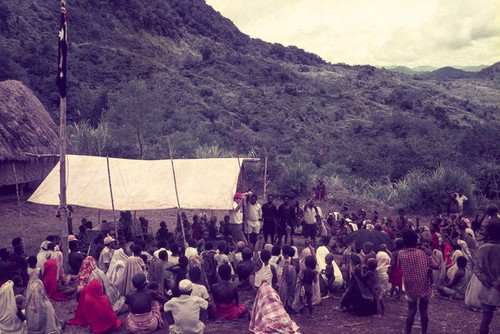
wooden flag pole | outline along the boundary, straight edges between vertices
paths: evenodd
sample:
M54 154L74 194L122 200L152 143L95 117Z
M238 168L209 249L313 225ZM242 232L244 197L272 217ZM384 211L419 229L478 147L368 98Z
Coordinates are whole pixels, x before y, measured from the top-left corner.
M23 240L25 239L25 234L24 227L22 219L22 209L20 196L19 185L19 181L16 167L14 161L12 164L16 185L16 193L18 205L19 221L19 225L21 233Z
M167 137L167 140L172 169L174 182L174 186L176 195L177 205L177 218L180 224L180 227L182 235L184 246L188 245L187 244L181 215L180 208L180 203L177 185L176 181L176 177L171 147L169 139Z
M63 256L63 262L65 271L68 272L69 268L68 256L69 252L68 231L68 216L66 190L66 152L67 144L66 123L67 109L66 86L66 78L64 78L64 83L59 83L60 99L60 171L60 206L59 210L62 224L61 225L61 232L62 236L61 241L61 245ZM59 65L58 78L66 75L66 54L61 54L61 42L67 42L67 33L66 18L67 0L61 0L61 28L59 32L59 40L58 44L59 54ZM59 73L62 68L64 68L63 72ZM64 89L64 94L61 94L62 89Z
M118 236L117 223L115 213L114 199L113 194L111 177L110 172L109 158L107 155L106 159L107 163L107 167L108 179L110 193L112 208L113 216L114 228L116 235L117 236Z

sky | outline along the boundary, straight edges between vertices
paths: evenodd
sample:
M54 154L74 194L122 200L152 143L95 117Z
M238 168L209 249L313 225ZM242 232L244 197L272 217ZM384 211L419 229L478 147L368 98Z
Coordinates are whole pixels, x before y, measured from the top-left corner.
M380 66L459 66L490 65L500 60L500 0L206 0L206 3L229 19L245 34L269 42L295 46L316 54L325 60L334 63L345 63L350 65L365 64Z

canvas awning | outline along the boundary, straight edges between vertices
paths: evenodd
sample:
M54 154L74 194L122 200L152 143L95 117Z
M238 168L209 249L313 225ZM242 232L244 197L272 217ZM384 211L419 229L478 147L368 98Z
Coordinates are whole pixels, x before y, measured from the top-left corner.
M108 171L107 158L88 156L66 155L67 193L67 203L79 206L111 210L112 206L110 186L111 185L115 210L135 210L168 209L177 207L173 170L171 160L136 160L109 158L109 178ZM246 158L215 158L213 159L174 159L173 162L180 206L185 209L205 209L226 210L231 209L233 196L236 190L241 167ZM50 205L59 205L60 182L59 175L59 165L58 163L28 200L34 203Z

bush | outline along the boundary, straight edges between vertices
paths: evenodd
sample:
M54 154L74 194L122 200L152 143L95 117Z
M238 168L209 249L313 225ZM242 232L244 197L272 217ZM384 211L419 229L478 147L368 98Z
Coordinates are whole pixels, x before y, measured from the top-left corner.
M463 189L465 194L469 199L464 205L464 210L470 213L475 211L477 204L474 196L475 186L473 179L465 172L461 170L442 166L440 166L433 171L427 171L415 170L408 173L401 181L397 182L396 186L398 193L398 198L397 203L399 207L410 211L422 213L441 213L447 211L450 199L448 194L460 188Z

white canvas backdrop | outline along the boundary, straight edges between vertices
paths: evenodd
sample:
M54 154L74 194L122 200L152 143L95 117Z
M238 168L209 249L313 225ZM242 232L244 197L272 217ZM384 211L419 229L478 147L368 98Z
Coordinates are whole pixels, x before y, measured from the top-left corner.
M112 209L111 195L109 182L111 182L115 210L141 210L177 208L177 204L172 166L171 160L137 160L109 158L109 178L106 157L66 155L67 199L68 204L108 210ZM232 208L232 198L236 190L241 167L245 158L218 158L214 159L173 159L179 197L180 207L186 209L203 209L228 210ZM59 165L58 163L28 200L34 203L53 205L59 205L60 182L59 175Z

